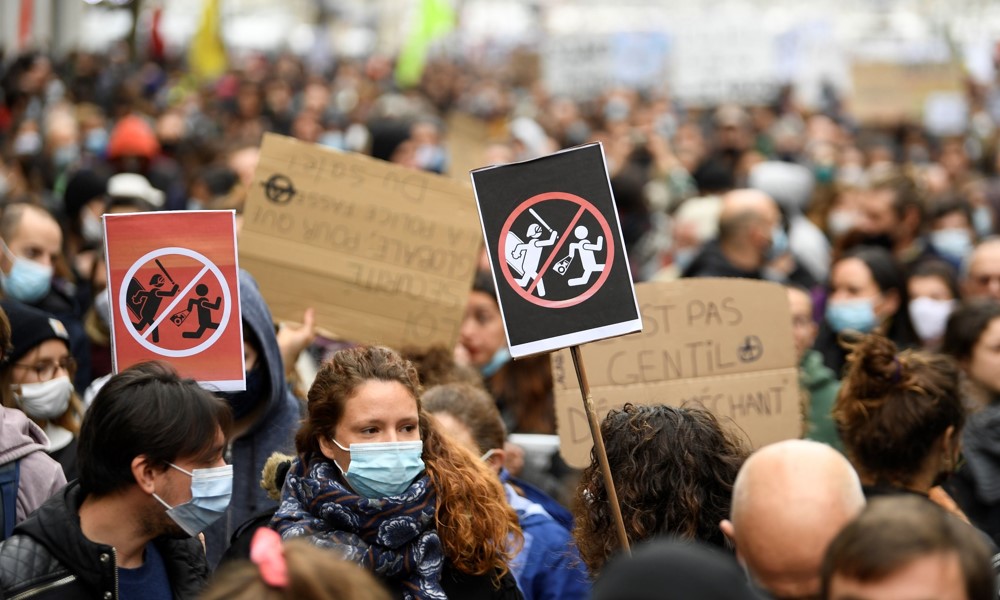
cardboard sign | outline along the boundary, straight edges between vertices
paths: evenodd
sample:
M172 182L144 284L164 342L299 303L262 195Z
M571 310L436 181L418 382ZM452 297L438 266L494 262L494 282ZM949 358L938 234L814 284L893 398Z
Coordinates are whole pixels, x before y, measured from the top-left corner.
M298 322L306 308L315 307L318 326L330 335L355 342L424 347L441 344L451 348L455 344L482 242L469 185L438 175L408 169L362 155L343 153L270 133L264 137L258 168L245 206L239 256L243 266L254 274L276 320Z
M918 121L923 115L926 102L932 95L947 92L963 94L964 74L960 66L948 63L932 64L854 63L852 67L853 92L850 98L850 112L863 123L890 124L906 119Z
M785 289L776 284L749 279L688 279L667 283L645 283L635 286L645 327L642 334L594 343L581 349L598 418L602 420L609 410L627 403L706 407L724 422L740 428L755 447L801 435L801 415L796 358L792 336L791 317ZM570 354L567 350L552 356L558 429L561 454L569 465L580 468L589 465L592 440Z
M534 160L473 171L472 178L510 352L516 358L638 331L642 328L601 144L589 144Z
M195 379L210 389L221 391L241 391L245 389L245 377L235 229L235 213L231 211L187 211L104 215L108 282L113 321L111 329L114 373L140 362L158 360L172 364L182 376Z

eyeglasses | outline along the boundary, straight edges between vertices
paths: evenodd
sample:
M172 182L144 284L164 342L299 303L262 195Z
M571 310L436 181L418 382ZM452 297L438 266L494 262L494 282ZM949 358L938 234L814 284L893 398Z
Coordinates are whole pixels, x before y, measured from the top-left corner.
M76 364L73 357L64 357L56 361L48 360L30 364L16 363L14 366L26 369L35 373L40 381L48 381L55 378L60 368L68 373L75 369Z

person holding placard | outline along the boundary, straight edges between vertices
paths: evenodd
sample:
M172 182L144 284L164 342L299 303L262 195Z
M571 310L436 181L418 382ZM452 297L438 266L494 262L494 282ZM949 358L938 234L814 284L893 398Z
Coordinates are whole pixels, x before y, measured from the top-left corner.
M420 404L421 388L415 367L394 351L383 347L358 347L339 351L323 365L309 391L308 415L296 438L298 454L288 473L282 493L282 502L270 525L286 539L302 537L374 572L391 590L394 597L415 600L448 598L521 599L508 565L513 551L522 541L515 513L507 504L500 482L481 461L442 433Z

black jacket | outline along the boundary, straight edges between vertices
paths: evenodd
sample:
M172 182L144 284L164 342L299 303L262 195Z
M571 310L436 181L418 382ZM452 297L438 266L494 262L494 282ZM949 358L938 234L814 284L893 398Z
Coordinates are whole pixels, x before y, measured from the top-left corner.
M747 271L733 265L723 253L717 241L713 240L705 244L692 262L682 273L682 278L699 277L732 277L752 279L762 279L763 275L760 270Z
M27 592L32 600L60 599L64 600L87 599L114 600L118 599L116 555L114 548L90 541L82 533L78 512L83 496L77 483L73 482L47 501L31 516L16 527L12 536L0 545L0 595L9 600ZM208 578L208 569L201 543L194 538L178 539L157 538L154 542L164 560L174 599L197 598Z

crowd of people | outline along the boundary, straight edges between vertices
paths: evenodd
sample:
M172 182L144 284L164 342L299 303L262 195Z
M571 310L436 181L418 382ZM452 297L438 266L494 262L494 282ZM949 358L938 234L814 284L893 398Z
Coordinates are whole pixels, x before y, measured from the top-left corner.
M1000 553L1000 289L1000 131L989 89L969 85L970 127L963 135L936 139L914 123L864 127L838 102L817 110L800 107L787 89L766 106L687 107L666 95L614 88L588 101L554 96L513 70L458 62L432 62L414 89L397 89L387 57L337 60L328 72L313 72L294 55L249 55L213 82L196 81L178 59L137 61L120 48L101 54L79 52L57 60L38 52L10 57L0 67L0 512L0 596L14 598L586 599L700 598L950 599L985 600L997 594L992 556ZM145 363L112 375L110 317L101 215L114 213L242 208L253 179L261 137L268 131L453 177L446 121L456 111L484 122L481 165L530 159L585 142L602 141L632 276L636 282L698 277L738 277L775 282L787 289L802 396L802 437L757 448L739 429L702 407L627 402L602 416L601 430L631 552L622 547L598 457L580 472L555 456L540 466L507 436L557 433L549 356L511 360L489 264L474 277L455 348L388 348L317 337L311 310L300 325L277 325L251 272L239 273L247 389L214 394L161 363ZM169 296L172 283L160 277L150 287Z

